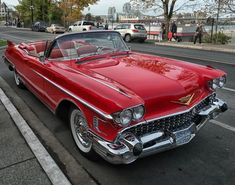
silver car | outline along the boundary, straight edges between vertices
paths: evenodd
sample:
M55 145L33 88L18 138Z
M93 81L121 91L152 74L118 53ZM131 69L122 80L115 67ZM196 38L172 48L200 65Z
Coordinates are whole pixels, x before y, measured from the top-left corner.
M137 23L122 23L124 24L120 24L115 27L114 30L119 31L126 43L127 42L131 42L133 40L138 40L140 42L144 42L147 38L147 32L144 26L144 25Z

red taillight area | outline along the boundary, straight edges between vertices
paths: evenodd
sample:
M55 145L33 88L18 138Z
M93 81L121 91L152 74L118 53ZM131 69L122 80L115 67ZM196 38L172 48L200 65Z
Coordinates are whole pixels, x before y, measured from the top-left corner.
M139 30L135 29L133 30L131 31L133 32L139 32Z

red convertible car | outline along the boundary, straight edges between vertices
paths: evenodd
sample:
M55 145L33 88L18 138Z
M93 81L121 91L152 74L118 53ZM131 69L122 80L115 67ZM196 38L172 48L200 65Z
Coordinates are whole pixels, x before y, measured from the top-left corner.
M3 57L10 70L14 72L15 81L17 86L21 87L25 86L31 91L52 111L58 115L67 117L71 127L72 136L81 153L90 158L94 158L98 154L106 160L115 164L130 163L139 158L176 147L190 142L207 120L215 118L219 114L227 110L227 104L216 96L215 88L223 88L226 81L226 74L222 71L213 68L157 56L131 52L117 31L91 31L87 32L65 34L57 36L54 40L15 44L9 41Z

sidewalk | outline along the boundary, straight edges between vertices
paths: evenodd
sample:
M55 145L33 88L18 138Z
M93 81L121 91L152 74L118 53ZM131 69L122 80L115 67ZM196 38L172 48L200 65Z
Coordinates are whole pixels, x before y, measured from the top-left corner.
M155 44L156 45L167 46L176 47L192 49L204 50L211 51L218 51L222 52L235 53L235 44L218 45L205 43L199 44L193 44L193 42L173 42L175 41L167 42L160 42L156 41Z
M21 134L20 133L14 123L1 101L0 102L0 184L3 185L51 185L51 183L47 176L40 165Z

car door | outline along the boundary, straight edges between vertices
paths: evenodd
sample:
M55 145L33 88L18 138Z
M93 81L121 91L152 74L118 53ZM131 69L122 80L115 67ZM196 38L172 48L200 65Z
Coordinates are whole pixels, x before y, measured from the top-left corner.
M77 29L78 32L81 32L82 30L82 22L78 22Z
M125 36L125 32L123 30L123 25L121 24L117 26L113 29L117 31L122 35L120 36L124 37Z
M53 110L54 110L57 104L61 99L62 95L63 97L63 93L60 89L61 84L63 84L63 80L64 80L62 76L58 70L58 68L56 64L59 63L64 60L65 57L66 59L66 51L62 51L58 46L56 40L55 42L51 44L50 48L46 54L45 57L44 66L44 70L42 73L44 80L43 84L45 95L45 101L48 106L49 107Z
M44 100L44 89L43 85L44 80L42 76L45 72L45 64L40 61L39 58L39 57L29 55L29 56L24 58L24 67L22 70L23 75L24 73L24 78L27 82L27 85L30 90L42 100Z
M131 25L129 24L123 24L122 27L122 31L124 36L128 33L130 33Z

